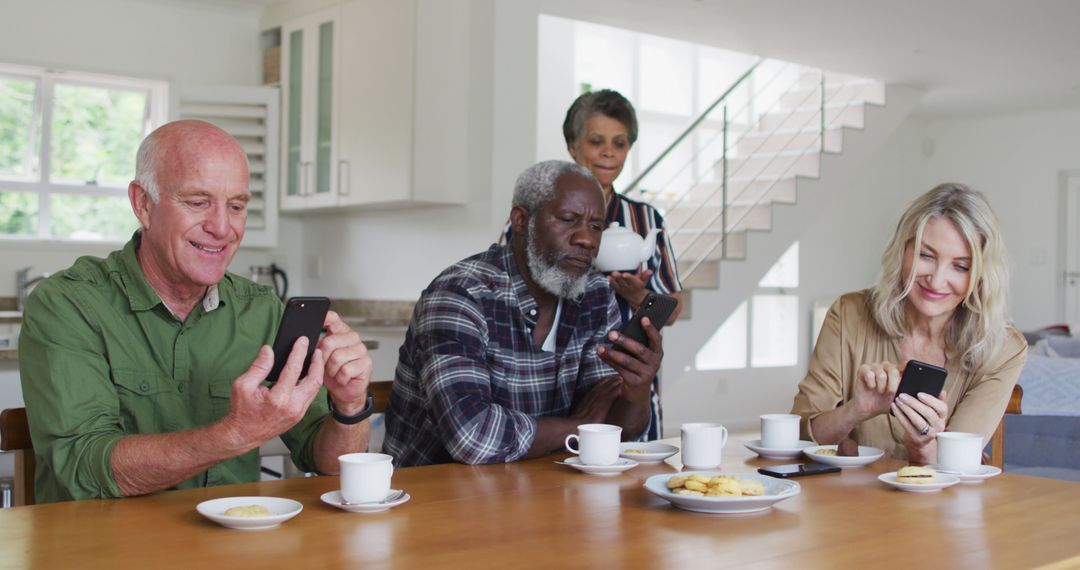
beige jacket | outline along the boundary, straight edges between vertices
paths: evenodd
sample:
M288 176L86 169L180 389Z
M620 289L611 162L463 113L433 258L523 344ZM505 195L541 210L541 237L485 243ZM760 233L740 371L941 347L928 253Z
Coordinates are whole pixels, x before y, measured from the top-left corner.
M815 440L809 421L824 412L834 409L852 397L856 372L861 364L887 361L899 364L900 355L896 340L885 335L875 323L867 305L869 292L865 290L842 295L831 307L824 322L805 376L794 400L792 412L801 416L801 434L804 439ZM1026 360L1027 346L1023 336L1010 326L1008 340L987 373L977 376L960 369L958 359L948 352L948 375L945 386L950 414L947 423L947 430L980 433L987 442L1001 419L1017 379ZM855 428L852 436L860 444L882 449L891 457L906 459L902 425L888 413L864 421Z

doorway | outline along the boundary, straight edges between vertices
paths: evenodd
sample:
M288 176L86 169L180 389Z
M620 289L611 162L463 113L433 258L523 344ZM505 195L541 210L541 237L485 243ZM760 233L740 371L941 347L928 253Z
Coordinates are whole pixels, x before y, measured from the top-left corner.
M1080 170L1064 171L1061 176L1061 187L1059 201L1060 209L1059 230L1060 272L1061 284L1058 302L1059 312L1063 322L1069 325L1075 335L1080 329Z

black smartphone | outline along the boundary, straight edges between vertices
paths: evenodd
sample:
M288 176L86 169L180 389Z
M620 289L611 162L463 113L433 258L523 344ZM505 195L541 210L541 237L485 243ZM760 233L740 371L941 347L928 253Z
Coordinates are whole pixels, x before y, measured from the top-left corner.
M267 378L271 382L276 382L288 358L293 346L298 339L304 336L310 339L300 378L306 377L312 357L324 325L325 318L330 306L330 300L325 297L294 297L288 300L273 344L274 364Z
M839 472L842 468L819 463L809 463L805 464L790 464L759 468L758 472L765 475L782 478L787 478L805 476L818 474Z
M677 306L677 300L673 297L666 295L654 293L649 293L635 312L629 322L625 323L620 332L625 336L633 339L648 347L650 343L641 322L642 318L648 317L652 326L658 331L664 326ZM614 345L615 349L622 350L619 345Z
M896 395L905 394L915 397L921 392L937 397L943 388L947 377L947 370L943 368L916 360L910 360L903 373Z

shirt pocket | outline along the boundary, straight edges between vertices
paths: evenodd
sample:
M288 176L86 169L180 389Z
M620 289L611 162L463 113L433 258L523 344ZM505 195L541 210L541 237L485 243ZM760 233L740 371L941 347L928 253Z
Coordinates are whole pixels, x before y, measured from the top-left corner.
M125 433L149 434L175 431L180 427L179 416L185 413L183 403L178 399L173 379L151 371L114 369L113 376L117 390L120 407L120 414Z
M229 405L231 396L232 384L235 378L231 378L212 379L209 384L209 391L212 416L211 421L216 421L224 417L229 411Z

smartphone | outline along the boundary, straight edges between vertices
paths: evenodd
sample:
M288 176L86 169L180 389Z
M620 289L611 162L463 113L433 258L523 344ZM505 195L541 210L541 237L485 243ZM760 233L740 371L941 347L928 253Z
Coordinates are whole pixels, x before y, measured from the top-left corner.
M916 360L910 360L903 373L896 395L905 394L915 397L921 392L937 397L943 388L947 377L947 370L943 368Z
M300 378L306 377L312 357L324 325L325 318L330 306L330 300L325 297L294 297L288 300L273 344L274 364L266 380L276 382L291 352L293 346L298 339L304 336L310 339Z
M840 467L817 463L799 464L790 464L759 468L758 472L765 475L782 478L788 478L827 473L840 472Z
M677 300L673 297L666 295L654 293L649 293L635 312L629 322L625 323L620 332L625 336L633 339L648 347L650 343L641 322L642 318L648 317L652 326L658 331L664 326L677 306ZM614 345L615 349L622 350L619 345Z

